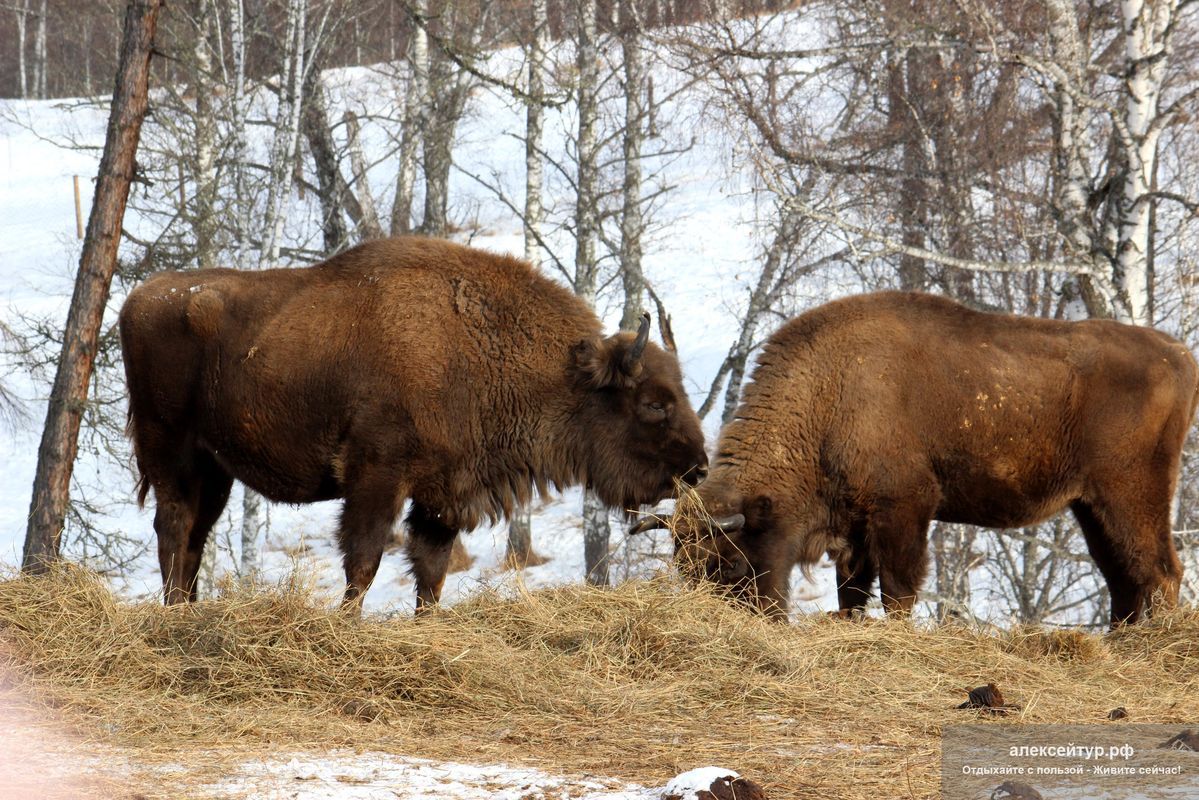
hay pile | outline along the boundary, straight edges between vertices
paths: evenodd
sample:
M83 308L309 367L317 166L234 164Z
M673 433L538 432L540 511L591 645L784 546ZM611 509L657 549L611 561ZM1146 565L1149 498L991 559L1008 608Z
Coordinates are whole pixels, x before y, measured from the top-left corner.
M492 593L422 618L350 620L317 604L303 588L237 593L187 608L117 602L99 579L73 568L42 578L19 578L0 583L0 648L40 698L92 720L91 735L170 759L195 748L357 747L463 761L528 763L560 772L595 772L654 785L687 768L721 763L763 783L771 797L936 797L940 726L982 720L956 708L966 688L993 681L1023 710L985 723L1107 723L1109 709L1125 706L1132 722L1193 722L1199 699L1199 614L1191 609L1106 637L1071 631L1018 630L1001 634L880 620L851 623L818 618L783 627L748 615L708 593L659 579L604 591L578 586L507 597Z

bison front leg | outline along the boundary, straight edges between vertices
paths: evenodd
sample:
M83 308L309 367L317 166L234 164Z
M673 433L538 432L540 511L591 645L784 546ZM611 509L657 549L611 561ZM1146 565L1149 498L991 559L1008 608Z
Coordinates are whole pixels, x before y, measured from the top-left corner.
M878 569L871 554L866 552L864 542L861 548L856 548L850 553L836 559L837 588L839 605L841 616L850 618L863 612L871 598L873 586L878 574Z
M450 556L458 531L444 523L439 515L424 506L414 503L407 517L409 532L407 549L417 589L416 608L417 613L423 613L439 601L447 571Z
M927 573L927 536L938 493L934 487L905 493L903 500L884 500L877 503L868 517L867 538L877 555L881 599L888 614L905 616L910 614Z
M1173 545L1169 516L1169 501L1165 496L1154 498L1150 489L1138 497L1119 496L1130 494L1116 489L1101 501L1092 502L1078 501L1071 506L1083 532L1090 553L1108 585L1111 604L1111 627L1134 623L1158 607L1172 608L1177 605L1182 573L1182 567Z
M404 499L394 476L386 475L369 481L359 480L348 494L343 507L338 537L346 576L346 588L342 603L342 609L360 614L363 596L370 586L377 572L385 545Z

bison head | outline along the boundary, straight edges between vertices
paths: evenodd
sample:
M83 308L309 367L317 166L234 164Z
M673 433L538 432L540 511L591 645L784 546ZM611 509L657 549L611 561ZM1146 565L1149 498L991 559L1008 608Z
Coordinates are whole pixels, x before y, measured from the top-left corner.
M694 485L707 473L707 459L700 422L685 393L677 357L648 341L650 318L645 314L637 333L623 332L607 337L585 340L576 345L573 356L576 379L584 394L578 432L586 441L584 463L587 484L606 505L630 509L656 502L673 494L676 479Z
M676 504L674 513L666 517L648 515L630 529L630 536L655 528L668 528L673 534L676 566L685 577L692 581L707 580L721 586L736 600L760 611L783 618L786 612L786 579L793 562L782 550L785 543L773 534L774 518L771 499L767 496L760 495L747 499L730 484L719 479L708 479L695 492L686 493Z

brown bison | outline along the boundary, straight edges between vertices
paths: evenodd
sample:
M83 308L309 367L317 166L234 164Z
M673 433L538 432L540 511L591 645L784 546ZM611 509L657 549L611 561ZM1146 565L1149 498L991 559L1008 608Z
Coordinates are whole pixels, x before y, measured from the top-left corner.
M140 477L139 502L152 487L157 505L154 519L166 603L194 599L197 568L210 529L224 508L234 477L274 501L298 504L344 497L338 537L347 579L344 604L357 604L375 576L388 534L405 501L411 499L409 552L416 581L418 609L438 600L453 540L485 519L494 521L549 485L587 484L607 504L628 509L669 496L677 477L695 483L707 470L702 431L683 389L677 358L648 341L648 315L637 332L603 336L599 319L579 298L519 260L434 240L407 238L365 243L313 267L246 272L221 269L156 274L129 294L118 321L130 399L130 426Z
M1182 569L1171 539L1170 507L1178 476L1181 449L1195 409L1198 366L1183 344L1158 331L1105 321L1066 322L975 311L940 296L887 292L841 299L810 311L786 324L766 342L735 417L721 432L710 476L697 489L705 514L678 508L672 525L680 558L768 612L785 618L792 565L811 565L827 552L837 565L839 605L847 613L864 607L877 577L887 610L909 612L927 570L926 538L931 519L1003 528L1032 525L1068 507L1075 513L1092 556L1110 587L1112 623L1136 619L1155 599L1176 604ZM632 532L665 524L647 517Z

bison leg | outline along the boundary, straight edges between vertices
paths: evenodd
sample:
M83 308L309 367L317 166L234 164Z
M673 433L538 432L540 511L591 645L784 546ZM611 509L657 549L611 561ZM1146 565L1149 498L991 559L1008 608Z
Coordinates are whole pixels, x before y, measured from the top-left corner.
M181 575L188 600L194 602L197 598L197 578L205 545L211 530L222 514L228 501L233 479L211 456L204 454L201 458L202 469L195 515L188 537Z
M195 600L195 583L203 548L209 532L224 508L233 479L208 455L193 449L175 461L176 475L163 475L157 471L146 474L154 490L156 507L154 525L158 541L158 551L165 603L169 605ZM142 455L142 462L157 465L171 463L166 459L152 460Z
M449 559L458 531L444 523L439 516L424 506L414 503L407 518L410 533L407 545L407 550L417 588L416 609L420 614L439 601L448 568Z
M1177 604L1182 568L1173 544L1169 516L1169 500L1163 491L1149 491L1132 498L1128 487L1117 486L1099 502L1076 501L1071 507L1082 529L1090 553L1108 584L1111 601L1111 623L1113 627L1138 620L1142 614L1151 613L1155 602L1171 608Z
M843 616L849 617L865 609L871 596L873 585L878 576L878 569L874 559L867 550L864 542L854 544L853 549L836 560L839 608Z
M867 528L867 539L877 554L881 596L884 607L889 614L906 615L910 613L927 573L927 534L936 502L927 497L936 493L915 491L902 500L882 501L868 517Z
M383 474L372 480L359 479L347 494L343 507L338 535L347 583L341 606L344 610L360 613L363 596L370 586L377 572L383 552L403 498L398 486L399 482L393 475Z

